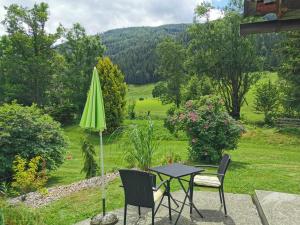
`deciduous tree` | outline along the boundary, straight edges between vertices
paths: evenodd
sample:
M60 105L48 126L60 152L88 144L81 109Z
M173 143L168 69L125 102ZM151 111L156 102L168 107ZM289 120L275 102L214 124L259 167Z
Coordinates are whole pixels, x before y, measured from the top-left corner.
M184 62L186 54L183 46L172 39L168 38L159 44L157 48L157 53L159 60L157 70L157 72L161 78L164 82L165 89L161 86L157 86L154 92L154 97L159 97L166 103L175 103L176 106L179 107L182 100L181 88L186 79L186 73L184 69Z
M241 37L239 34L239 26L243 19L239 13L232 11L226 11L224 18L214 21L207 21L205 24L196 22L189 30L191 40L188 49L188 54L187 67L191 72L200 76L207 75L213 79L221 94L225 102L226 109L234 118L239 119L241 107L245 101L245 96L251 86L259 79L259 72L261 65L261 61L256 52L254 37ZM196 13L197 17L202 17L207 14L210 8L206 9L202 6L197 9Z
M291 32L287 34L287 39L284 41L282 43L281 51L283 55L282 59L282 63L279 72L279 76L287 81L288 85L287 92L284 104L286 109L289 111L293 111L289 114L300 114L300 32Z
M86 98L86 94L89 88L93 68L97 63L97 59L102 56L104 51L104 47L101 43L100 35L91 36L87 35L85 29L78 23L73 25L72 29L68 30L65 34L66 42L59 47L60 52L62 53L66 61L67 66L66 73L62 82L63 83L67 93L65 93L68 101L77 107L78 113L82 113L85 104Z
M51 81L53 75L57 73L60 66L61 60L57 60L58 54L54 48L56 41L60 38L61 32L60 26L54 34L47 33L45 27L49 17L48 6L45 2L38 4L34 4L33 8L29 9L15 4L5 7L6 11L5 19L2 22L8 34L1 38L1 63L2 71L0 88L4 93L1 100L7 102L16 99L21 103L29 105L34 102L41 106L47 104L47 96L46 92Z

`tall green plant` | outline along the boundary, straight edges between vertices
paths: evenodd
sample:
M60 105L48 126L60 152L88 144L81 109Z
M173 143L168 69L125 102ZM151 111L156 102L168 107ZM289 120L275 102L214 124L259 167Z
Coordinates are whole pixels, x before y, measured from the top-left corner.
M270 124L274 123L273 122L273 118L278 110L280 99L280 93L278 88L276 84L273 84L269 79L269 83L263 83L257 86L255 94L255 107L256 111L264 113L264 117L265 123Z
M121 124L124 118L124 112L126 104L126 98L125 100L127 89L126 83L124 81L124 76L120 69L119 69L117 65L113 64L107 56L103 58L99 59L98 63L96 66L100 79L103 96L106 119L107 128L107 132L111 133L118 128Z
M129 119L135 119L136 117L135 106L136 108L136 103L134 100L128 103L128 113Z
M96 154L95 151L94 146L85 138L82 142L82 147L81 147L83 158L84 156L84 165L81 171L86 173L86 178L88 178L95 177L97 173L98 169L98 166L95 159Z
M149 120L146 127L144 127L134 126L131 130L129 134L130 139L131 143L131 148L127 151L126 156L127 161L130 161L130 164L133 164L142 170L147 170L151 167L153 155L156 150L158 146L158 142L156 138L154 136L154 126L153 121ZM132 162L134 161L135 163Z

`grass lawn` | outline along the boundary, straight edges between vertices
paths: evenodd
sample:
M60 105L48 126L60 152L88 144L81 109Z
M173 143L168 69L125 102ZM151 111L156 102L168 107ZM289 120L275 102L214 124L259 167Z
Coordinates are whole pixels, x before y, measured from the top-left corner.
M225 192L253 194L255 189L259 189L295 193L300 194L300 178L299 174L300 168L300 130L286 130L280 131L273 128L260 127L255 125L257 121L262 121L263 116L255 113L253 108L254 94L253 88L247 95L247 104L242 109L242 115L244 120L248 121L250 125L246 125L247 131L243 136L239 144L238 149L230 152L232 158L232 162L225 180ZM171 135L163 126L163 118L169 106L163 105L157 100L150 96L154 84L141 86L129 86L128 100L133 99L137 102L136 109L139 117L145 115L149 109L155 124L155 132L160 142L159 148L154 156L153 165L160 165L162 160L167 153L171 151L180 155L183 161L188 161L188 143L185 135L181 135L177 138ZM66 225L71 224L92 216L101 211L101 194L99 188L92 188L94 189L85 190L71 195L42 208L37 210L44 218L46 224ZM80 147L80 139L85 135L83 130L74 125L65 128L65 132L70 141L69 154L73 157L64 163L57 171L53 172L48 186L67 184L84 179L84 174L80 173L83 163ZM124 159L124 152L128 146L128 142L126 142L126 135L119 135L111 140L106 137L104 141L105 145L105 161L106 171L110 171L128 166ZM107 190L107 209L112 210L123 206L123 190L119 187L120 183L119 178L108 185ZM127 127L133 124L143 125L147 122L144 120L126 120L123 125ZM91 135L90 139L98 150L98 135ZM277 79L275 74L269 74L262 79L266 80L270 78L273 80ZM172 185L172 190L177 190L179 186L175 181ZM138 100L143 97L145 100Z
M230 151L233 160L228 172L225 182L225 192L253 194L255 189L260 189L300 194L300 177L298 176L300 169L300 147L300 132L285 131L280 132L274 129L254 127L255 126L247 126L248 131L243 137L237 150ZM101 212L101 194L99 188L94 188L73 194L38 210L44 216L46 224L70 224L84 219ZM162 158L165 153L171 150L181 155L184 161L187 159L187 141L182 138L178 140L165 137L167 139L162 141L160 147L155 156L154 165L159 165ZM107 205L109 211L123 206L123 193L120 187L120 180L119 179L109 184L107 192ZM74 159L74 163L71 159L68 165L78 169L68 171L65 163L57 172L57 176L62 176L57 184L68 183L64 181L71 181L70 176L75 180L81 179L80 168L82 164L78 164L78 160ZM122 159L122 149L117 150L113 148L113 152L106 152L107 157L105 163L108 168L126 166L126 164ZM180 188L177 183L173 181L172 186L172 190L176 190ZM159 129L164 129L160 123L156 123ZM80 156L79 148L73 150L78 152L76 155ZM75 132L70 129L69 132ZM141 123L144 121L137 121Z

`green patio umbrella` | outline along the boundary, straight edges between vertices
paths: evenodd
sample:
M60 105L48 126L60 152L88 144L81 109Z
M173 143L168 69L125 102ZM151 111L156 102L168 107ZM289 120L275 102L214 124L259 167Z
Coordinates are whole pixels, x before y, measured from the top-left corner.
M101 171L101 175L104 179L104 157L103 148L102 133L106 128L105 114L104 105L100 83L99 76L96 68L94 67L91 85L89 90L87 99L83 113L81 118L80 125L83 128L91 129L99 132L100 138L100 155ZM104 182L101 182L102 192L103 211L103 215L105 215L105 193Z

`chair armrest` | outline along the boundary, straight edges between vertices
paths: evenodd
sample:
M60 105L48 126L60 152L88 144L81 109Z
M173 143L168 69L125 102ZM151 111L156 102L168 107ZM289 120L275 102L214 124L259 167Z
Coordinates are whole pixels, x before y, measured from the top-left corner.
M212 165L195 165L195 167L206 167L213 168L217 168L220 166Z
M154 187L153 186L153 191L158 191L160 187L166 183L167 182L169 181L167 180L165 180L161 182L158 186Z
M211 175L220 176L224 176L224 174L216 173L212 173L206 172L208 173L199 173L199 175Z

